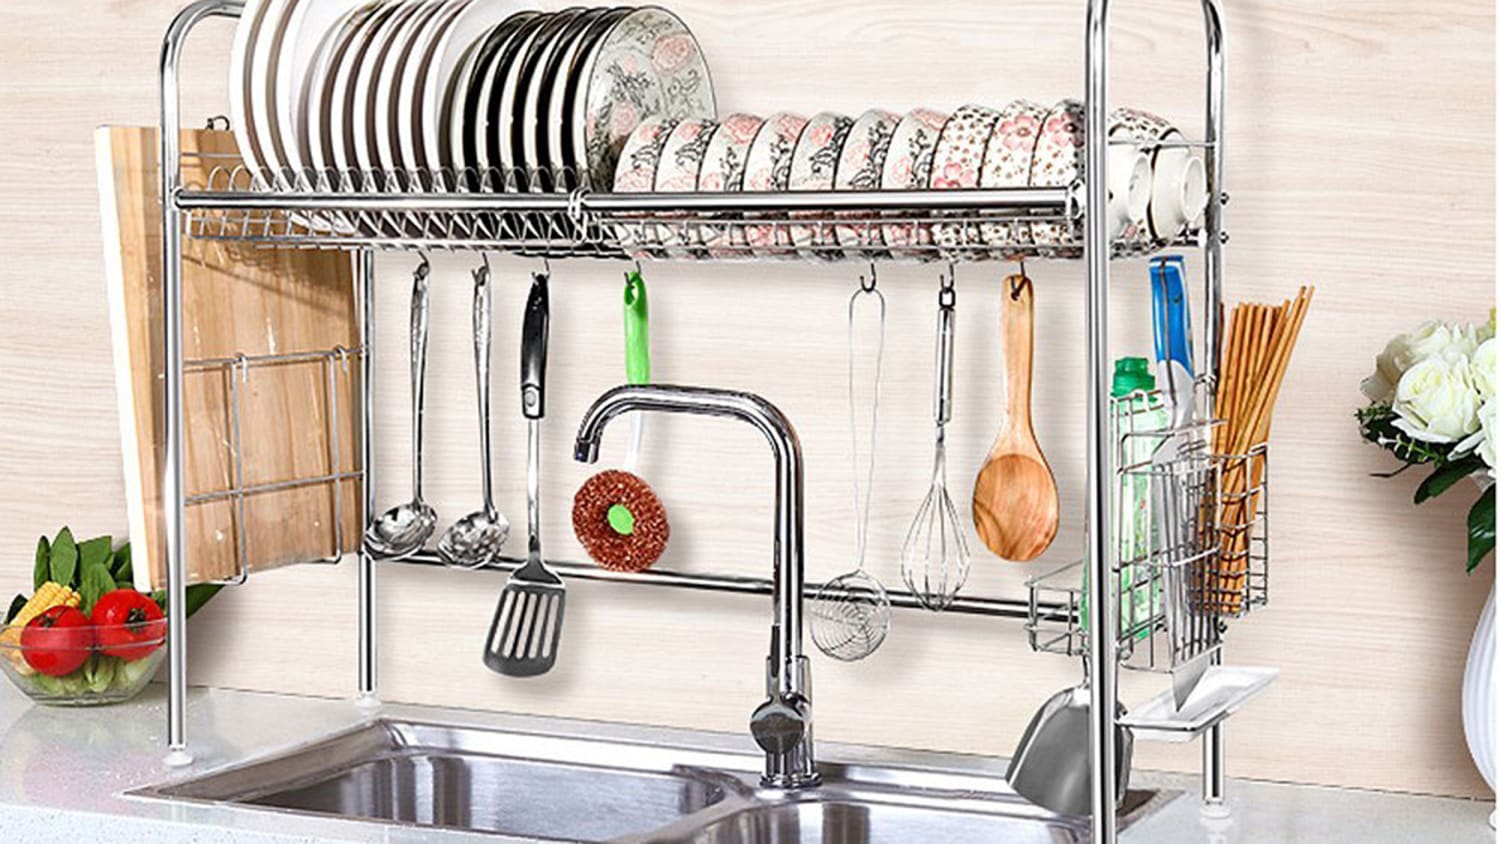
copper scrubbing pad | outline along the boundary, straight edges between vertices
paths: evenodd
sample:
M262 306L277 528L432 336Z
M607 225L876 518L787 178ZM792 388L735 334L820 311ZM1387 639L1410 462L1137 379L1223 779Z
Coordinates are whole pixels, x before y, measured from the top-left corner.
M575 534L590 556L603 568L614 571L639 572L651 567L661 556L668 542L670 531L664 507L650 486L634 474L617 470L608 470L590 477L575 494L572 518Z

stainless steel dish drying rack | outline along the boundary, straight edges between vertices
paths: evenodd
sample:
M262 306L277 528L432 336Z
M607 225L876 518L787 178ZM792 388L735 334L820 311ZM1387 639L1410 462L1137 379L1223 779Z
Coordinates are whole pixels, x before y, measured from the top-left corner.
M186 730L186 659L183 455L182 238L243 241L271 248L330 248L352 251L357 258L364 343L361 367L360 467L367 519L375 512L371 437L373 257L376 250L497 250L548 257L726 260L910 260L969 261L1038 257L1081 259L1086 279L1086 568L1088 582L1108 584L1105 594L1120 595L1111 503L1117 479L1108 390L1110 265L1113 260L1177 245L1202 250L1205 313L1200 372L1206 372L1203 419L1212 419L1221 336L1223 256L1225 64L1221 0L1200 0L1206 43L1205 129L1201 143L1208 183L1208 203L1201 230L1171 244L1112 244L1104 208L1108 199L1108 0L1088 0L1083 61L1087 181L1066 186L957 191L677 194L615 194L573 184L566 173L489 174L439 173L254 174L227 160L202 186L182 183L180 68L184 45L192 31L207 18L239 18L243 0L194 0L169 25L161 55L164 349L165 353L164 528L168 578L168 764L189 764ZM1099 844L1116 842L1117 654L1139 650L1116 634L1120 600L1086 601L1080 592L1060 591L1054 604L1042 589L1026 600L961 597L949 611L1059 622L1065 626L1063 653L1086 653L1092 717L1090 733L1093 840ZM375 701L375 557L362 548L359 563L359 690L363 702ZM769 588L762 580L663 572L621 576L586 567L562 567L566 576L754 593ZM1204 732L1205 808L1222 808L1225 782L1223 730L1217 721ZM1244 608L1264 594L1264 521L1235 529L1252 538L1245 553ZM1036 244L1023 231L1036 222L1064 225L1062 242ZM1203 471L1222 476L1224 458L1215 458ZM996 225L1018 233L995 244ZM898 592L892 604L916 606ZM434 556L420 555L413 562L438 563Z

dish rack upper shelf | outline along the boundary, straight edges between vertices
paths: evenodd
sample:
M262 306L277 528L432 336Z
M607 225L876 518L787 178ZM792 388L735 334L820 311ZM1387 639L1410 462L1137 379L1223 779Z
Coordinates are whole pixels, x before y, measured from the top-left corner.
M711 260L976 261L1082 257L1085 185L1081 180L1068 186L957 190L816 192L618 193L592 190L571 172L396 172L340 171L262 173L251 170L232 157L188 153L203 160L206 183L186 185L175 195L190 237L289 247L349 249L359 247L417 250L494 250L553 258L568 257ZM1201 232L1193 230L1174 240L1121 239L1114 244L1114 257L1145 256L1164 249L1200 245Z

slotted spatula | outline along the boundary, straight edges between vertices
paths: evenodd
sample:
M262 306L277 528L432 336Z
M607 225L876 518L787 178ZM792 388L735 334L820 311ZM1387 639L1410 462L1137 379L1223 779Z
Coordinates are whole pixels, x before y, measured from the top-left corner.
M484 661L489 668L505 676L528 677L544 674L554 666L562 627L566 595L563 581L543 563L539 532L539 492L540 424L545 412L545 378L549 321L548 276L535 274L524 317L521 357L521 385L523 412L528 426L528 553L526 563L512 574L498 602L486 643Z

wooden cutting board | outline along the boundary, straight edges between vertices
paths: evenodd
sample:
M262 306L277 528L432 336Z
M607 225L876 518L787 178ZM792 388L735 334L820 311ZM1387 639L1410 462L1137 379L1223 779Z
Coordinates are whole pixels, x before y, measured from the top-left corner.
M158 130L153 128L101 127L95 135L103 236L130 528L138 589L165 587L161 482L163 467L163 367ZM235 489L233 403L237 384L243 479L247 487L323 478L358 468L359 358L349 357L347 367L322 360L242 367L229 362L190 367L184 379L185 488L188 498ZM186 239L183 248L183 344L187 361L205 361L358 347L359 335L351 257L337 252L258 249L247 245ZM251 571L331 557L357 548L362 522L362 489L358 480L324 481L245 496L244 500L218 498L188 505L185 523L186 561L189 583L233 579L244 565ZM231 133L189 130L182 135L184 182L189 188L206 184L213 168L236 166L239 156Z

